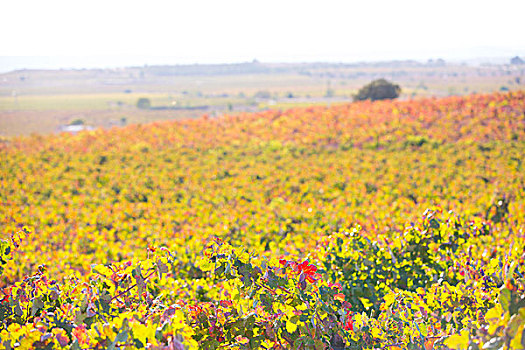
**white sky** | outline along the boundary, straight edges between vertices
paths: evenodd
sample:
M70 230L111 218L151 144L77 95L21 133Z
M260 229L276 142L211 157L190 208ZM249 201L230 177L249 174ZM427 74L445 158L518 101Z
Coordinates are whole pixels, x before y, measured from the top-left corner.
M264 62L303 61L329 61L352 62L361 60L420 59L443 57L453 59L525 54L525 0L441 0L437 1L413 0L349 0L345 1L271 0L258 1L242 0L150 0L146 1L126 0L3 0L0 4L0 55L6 64L39 64L24 56L47 56L39 65L83 66L106 65L133 65L168 63L211 63L251 61L255 58Z

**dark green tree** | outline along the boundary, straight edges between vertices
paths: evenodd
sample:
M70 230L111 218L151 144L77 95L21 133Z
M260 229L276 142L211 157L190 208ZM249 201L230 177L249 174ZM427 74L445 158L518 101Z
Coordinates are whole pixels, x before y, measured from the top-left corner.
M83 119L76 119L72 121L68 124L71 125L84 125L85 123Z
M378 79L362 87L354 97L354 100L358 101L365 100L371 100L373 101L387 99L394 99L398 97L401 91L400 86L392 83L384 79Z
M139 98L136 105L137 105L138 108L143 109L148 109L151 107L151 103L150 99L146 98Z

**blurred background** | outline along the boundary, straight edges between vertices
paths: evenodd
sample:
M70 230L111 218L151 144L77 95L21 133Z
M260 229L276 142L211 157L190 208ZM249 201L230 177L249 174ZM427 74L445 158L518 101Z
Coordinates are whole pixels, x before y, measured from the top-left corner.
M159 120L242 113L272 108L283 109L302 105L348 103L363 85L382 77L401 86L401 99L469 94L523 89L525 76L525 43L521 18L525 10L525 2L508 0L497 3L474 1L428 3L419 1L326 1L321 4L293 1L279 2L215 1L171 2L159 0L136 4L122 1L80 3L72 1L51 0L47 1L4 2L0 30L3 34L0 49L0 136L27 135L33 133L76 132L83 129L116 127Z

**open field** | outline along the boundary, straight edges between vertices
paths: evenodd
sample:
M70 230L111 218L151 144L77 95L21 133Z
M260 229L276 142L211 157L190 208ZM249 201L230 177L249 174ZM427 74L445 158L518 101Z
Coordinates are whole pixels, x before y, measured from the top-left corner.
M524 349L525 338L525 92L511 92L399 101L360 102L306 107L152 123L58 135L41 135L3 139L0 144L0 218L0 229L7 234L0 241L0 343L9 349L292 349L297 350L386 349Z
M134 109L98 110L89 110L64 110L36 111L32 110L16 111L8 111L0 112L0 128L2 136L9 135L52 134L59 132L59 127L70 123L76 120L83 120L85 124L105 128L119 127L129 124L140 124L149 123L155 121L193 118L202 116L203 111L178 111L175 113L171 111L154 111Z
M206 114L213 116L263 110L269 108L286 108L310 105L326 105L350 101L358 89L375 78L386 78L400 84L403 90L402 99L470 94L523 89L525 81L525 67L518 65L497 65L475 66L438 62L424 64L410 61L369 64L263 64L258 62L228 65L165 66L140 67L105 70L81 70L35 71L26 70L0 74L0 136L27 135L33 132L46 134L56 132L62 125L83 115L85 123L94 127L109 127L119 124L114 121L126 118L127 124L169 119L196 117ZM170 108L169 112L153 113L136 109L138 98L149 98L153 107Z

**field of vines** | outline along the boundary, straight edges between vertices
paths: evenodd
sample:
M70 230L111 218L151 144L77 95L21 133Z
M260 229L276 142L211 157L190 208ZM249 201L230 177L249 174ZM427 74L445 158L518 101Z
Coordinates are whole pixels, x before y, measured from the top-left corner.
M81 133L1 139L0 145L0 347L7 349L265 349L332 350L355 349L525 349L525 91L410 101L360 102L329 107L309 107L212 118L155 123Z

